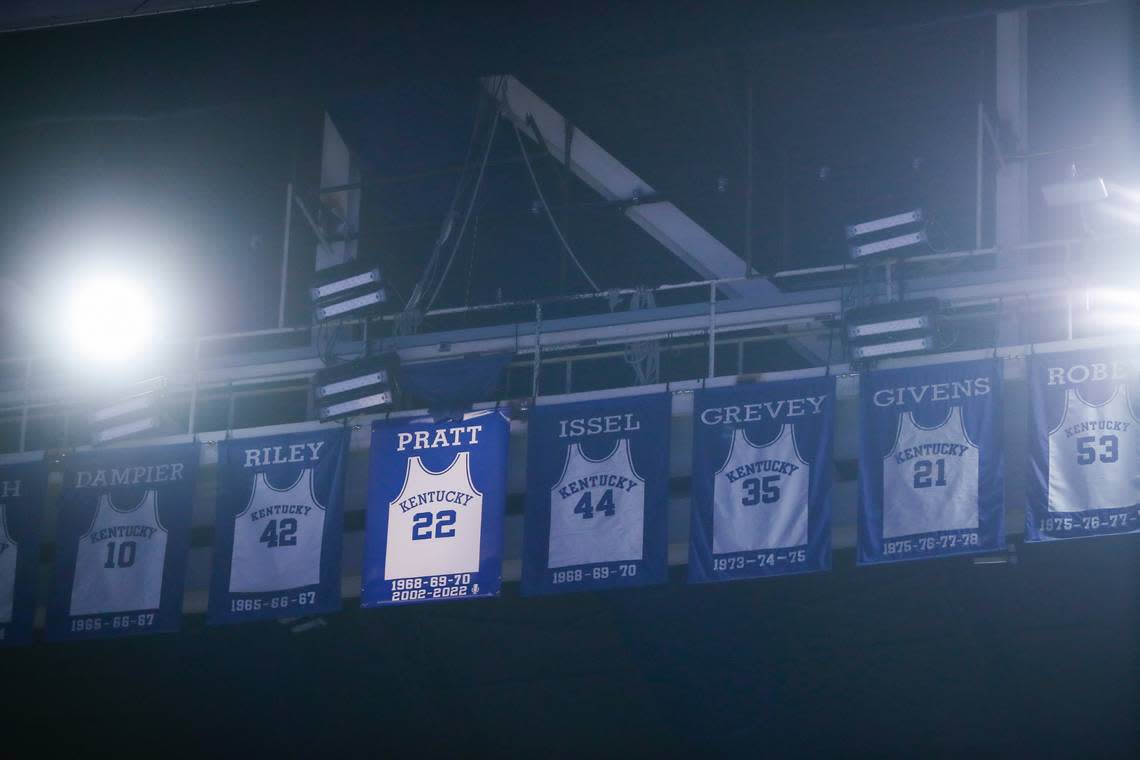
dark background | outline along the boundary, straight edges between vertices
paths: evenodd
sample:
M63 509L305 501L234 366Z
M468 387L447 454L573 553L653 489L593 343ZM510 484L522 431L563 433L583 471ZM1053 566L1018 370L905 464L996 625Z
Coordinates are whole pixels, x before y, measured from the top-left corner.
M1134 757L1140 738L1140 702L1136 536L1017 547L1018 565L976 566L967 558L856 569L852 551L838 552L832 573L691 587L677 573L667 586L618 592L521 599L511 583L500 599L361 611L353 600L323 628L296 635L277 622L208 629L201 615L189 617L181 634L126 640L34 647L0 653L5 685L1 705L6 746L113 755L393 755L658 756L953 756Z
M427 4L267 1L251 6L0 36L0 273L35 288L69 271L89 238L121 239L136 263L165 275L193 334L274 325L284 184L291 179L313 200L321 112L338 112L371 177L390 177L462 161L480 75L512 71L736 250L743 251L742 88L752 65L757 107L754 249L761 271L839 261L839 225L871 207L928 198L943 225L945 246L972 244L973 107L992 102L992 11L1016 2ZM180 635L3 651L2 732L7 748L70 749L98 755L501 753L540 755L957 755L1135 756L1140 742L1140 668L1136 536L1019 548L1017 565L975 566L967 559L856 569L850 551L837 554L833 573L690 589L676 576L668 586L620 593L522 600L509 584L502 600L348 612L301 636L276 623L210 630L192 616ZM1106 32L1120 32L1121 4L1034 12L1033 149L1088 143L1123 104L1107 71ZM444 298L451 304L583 290L582 282L561 273L556 240L529 208L532 198L518 161L496 170L482 214L482 235L464 251ZM366 193L367 240L405 296L421 269L452 187L446 176ZM569 235L605 287L682 280L693 276L612 210L574 207ZM1133 159L1110 140L1080 159L1131 177ZM1071 153L1035 164L1035 177L1060 178ZM292 282L291 322L305 322L303 279ZM787 188L792 195L791 248L777 221ZM1070 220L1037 215L1035 235L1057 234ZM546 187L560 187L556 168L539 158ZM581 205L593 196L573 183L563 197ZM517 156L502 138L495 157Z

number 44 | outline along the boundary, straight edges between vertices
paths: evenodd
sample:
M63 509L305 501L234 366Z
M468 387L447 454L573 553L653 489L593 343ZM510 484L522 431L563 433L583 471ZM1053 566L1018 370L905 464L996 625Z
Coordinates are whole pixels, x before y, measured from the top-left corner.
M607 489L603 494L596 505L593 504L592 495L591 491L584 492L582 496L574 508L573 513L582 515L583 519L592 519L597 511L607 516L614 516L615 512L615 505L612 489Z

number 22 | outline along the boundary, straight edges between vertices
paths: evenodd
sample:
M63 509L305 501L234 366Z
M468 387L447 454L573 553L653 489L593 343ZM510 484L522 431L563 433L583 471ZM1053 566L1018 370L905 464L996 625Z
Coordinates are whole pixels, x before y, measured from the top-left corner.
M442 510L438 513L424 512L414 514L412 522L412 540L422 540L434 538L446 538L455 536L455 530L454 526L457 516L455 510ZM432 529L434 521L434 537Z

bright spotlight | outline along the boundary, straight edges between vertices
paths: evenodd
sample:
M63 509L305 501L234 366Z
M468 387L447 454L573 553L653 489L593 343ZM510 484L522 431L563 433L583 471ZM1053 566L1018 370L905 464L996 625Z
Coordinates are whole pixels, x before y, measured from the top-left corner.
M131 358L141 353L151 341L154 333L155 313L148 294L140 284L125 278L113 277L101 277L80 283L69 297L67 305L67 333L75 353L88 360L101 361L119 361Z

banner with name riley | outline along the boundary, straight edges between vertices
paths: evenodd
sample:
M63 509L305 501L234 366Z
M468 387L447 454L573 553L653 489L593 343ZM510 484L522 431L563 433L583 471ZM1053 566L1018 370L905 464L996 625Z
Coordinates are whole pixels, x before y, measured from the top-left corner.
M73 454L66 466L60 495L53 597L48 612L48 638L54 640L102 638L176 631L180 623L199 446L192 443L144 448L89 451Z
M462 419L374 421L371 440L369 490L363 568L362 607L498 595L500 589L507 458L510 422L502 412L494 410L468 413Z
M40 548L40 526L43 514L47 470L42 462L0 465L0 647L26 644L31 641L35 610Z
M1003 469L1000 423L1001 370L997 359L868 372L861 377L860 423L858 564L892 562L989 551L1004 548Z
M694 583L753 578L825 570L830 567L831 495L831 459L835 385L831 376L800 380L743 385L697 391L695 396L692 483L693 502L691 526L689 580Z
M522 590L527 595L646 585L666 580L667 522L669 479L669 431L671 399L667 393L554 405L542 405L532 408L528 425L527 492Z
M225 441L219 445L218 491L209 614L211 624L323 614L341 609L340 595L344 475L348 441L348 429L336 428L303 433Z
M1140 417L1137 412L1140 395L1140 348L1126 347L1031 356L1028 364L1030 416L1028 452L1026 535L1027 541L1046 541L1140 531Z

